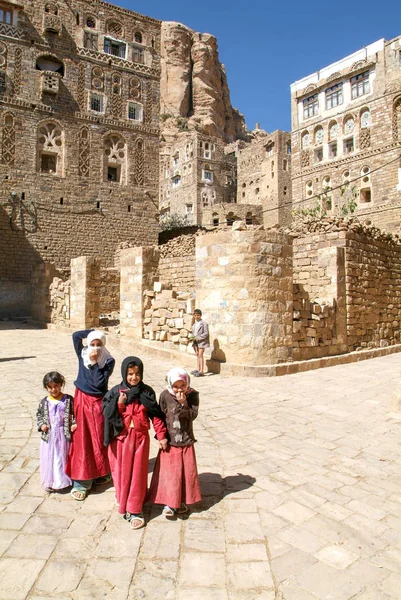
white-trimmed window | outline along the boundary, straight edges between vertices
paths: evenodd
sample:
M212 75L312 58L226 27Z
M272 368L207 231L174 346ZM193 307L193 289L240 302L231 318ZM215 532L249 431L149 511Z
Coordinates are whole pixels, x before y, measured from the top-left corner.
M345 139L343 143L343 153L345 154L349 154L353 152L354 152L355 148L354 143L354 138L352 137Z
M211 158L211 145L207 142L205 142L204 147L204 149L203 154L204 158L209 159Z
M129 120L133 120L138 122L142 122L143 118L143 108L141 104L133 102L128 102L128 118Z
M266 147L266 153L269 157L273 156L274 152L274 144L273 142L269 142Z
M338 150L337 145L337 141L332 141L334 142L330 142L328 146L329 152L329 158L332 159L336 158L337 156Z
M186 204L185 207L185 213L188 215L192 215L193 213L193 204Z
M12 25L13 21L13 11L7 8L3 7L0 6L0 22L5 24Z
M105 107L104 97L102 94L92 93L91 93L89 97L89 109L94 112L99 113L104 113Z
M112 55L121 58L126 59L126 43L110 38L106 37L104 39L104 53Z
M323 148L322 146L314 149L314 162L317 163L318 163L323 161Z
M173 188L177 188L180 184L181 183L181 179L180 175L176 175L175 177L174 175L172 182L172 186Z
M343 104L343 84L339 83L327 89L325 93L326 101L326 110L332 109L339 105Z
M351 78L351 98L354 99L369 93L370 92L369 71L366 71L355 76Z
M178 150L173 156L173 165L176 166L179 164L180 154Z
M205 168L202 172L202 179L207 182L213 182L213 175L212 170L211 172L209 168Z
M315 94L303 100L303 117L304 119L308 119L312 117L317 115L319 112L318 94Z

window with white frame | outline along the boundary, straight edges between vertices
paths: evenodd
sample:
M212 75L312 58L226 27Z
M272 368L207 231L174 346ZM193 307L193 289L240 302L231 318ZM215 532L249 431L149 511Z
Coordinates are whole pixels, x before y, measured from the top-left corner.
M126 59L126 43L115 40L114 39L105 37L104 40L104 53L115 56L121 58Z
M178 165L180 157L180 155L178 151L174 154L173 159L173 164L174 166Z
M211 157L211 151L210 144L207 142L205 142L203 155L204 157L205 158L210 159Z
M172 186L173 188L177 188L180 184L181 180L181 177L179 175L175 175L177 176L174 176L172 182Z
M204 168L203 171L202 176L204 181L208 182L212 182L213 180L213 174L208 168Z
M314 150L314 162L317 163L322 162L323 160L323 147L319 147Z
M337 156L337 141L332 141L334 142L329 143L328 150L329 148L329 158L332 159L336 158Z
M193 204L186 204L185 207L185 211L187 215L192 215L193 213Z
M270 142L266 147L266 151L268 157L273 156L274 150L274 143Z
M303 100L303 118L306 119L310 118L318 114L319 110L318 98L318 94L315 94Z
M327 89L325 93L326 103L326 110L332 109L339 105L343 104L343 84L339 83Z
M143 112L142 105L134 102L129 102L128 105L128 119L140 122L143 120Z
M286 145L286 150L287 154L291 154L291 144L289 141Z
M343 143L343 152L344 154L348 154L354 152L355 147L354 146L354 138L352 137L345 139Z
M351 98L354 99L364 95L370 92L369 71L366 71L355 76L351 78Z
M104 113L104 96L100 94L91 93L89 99L89 106L90 110L95 112L98 113Z

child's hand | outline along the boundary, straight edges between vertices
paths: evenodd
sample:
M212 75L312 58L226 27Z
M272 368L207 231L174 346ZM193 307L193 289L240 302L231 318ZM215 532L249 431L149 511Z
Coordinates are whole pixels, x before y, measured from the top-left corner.
M75 424L71 426L71 432L74 432L77 428L77 424Z
M49 429L48 425L45 425L45 424L41 426L41 431L43 432L47 432Z
M89 358L92 364L94 364L97 362L98 356L98 351L97 349L93 349L89 354Z
M186 396L184 391L180 390L176 393L176 397L179 403L182 405L184 404L186 400Z
M159 440L159 448L163 451L167 450L168 445L168 441L165 437L165 439Z
M121 404L125 404L127 400L127 396L124 392L120 392L118 399L118 403Z

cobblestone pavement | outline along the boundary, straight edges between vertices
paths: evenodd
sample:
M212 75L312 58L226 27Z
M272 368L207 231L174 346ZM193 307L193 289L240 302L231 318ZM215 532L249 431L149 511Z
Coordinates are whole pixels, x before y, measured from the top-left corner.
M398 382L400 357L396 355L279 378L251 379L212 377L194 380L201 394L201 409L195 428L198 439L197 452L203 496L202 504L185 519L167 523L161 515L161 507L147 507L147 527L133 532L113 505L113 488L99 488L80 504L66 494L47 494L40 488L38 466L39 438L34 421L38 401L44 394L40 383L45 372L57 368L67 377L66 391L72 393L76 366L70 335L4 322L0 329L0 557L0 599L97 600L274 600L376 600L401 599L401 418L391 412L391 392ZM160 393L165 372L173 365L145 358L145 380ZM157 454L156 442L152 439L151 456ZM122 357L121 351L114 351L118 364ZM118 367L111 383L119 381Z

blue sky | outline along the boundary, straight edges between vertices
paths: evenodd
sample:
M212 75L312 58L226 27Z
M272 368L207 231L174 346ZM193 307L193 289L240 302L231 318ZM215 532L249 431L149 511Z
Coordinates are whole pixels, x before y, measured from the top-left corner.
M187 0L113 0L112 3L161 20L179 21L199 32L207 32L216 36L219 46L220 59L226 66L232 104L242 112L250 129L254 128L256 121L269 132L278 129L290 130L290 84L295 81L381 38L389 40L401 34L401 0L386 0L383 4L369 0L339 0L335 2L307 2L259 0L204 0L198 3Z

